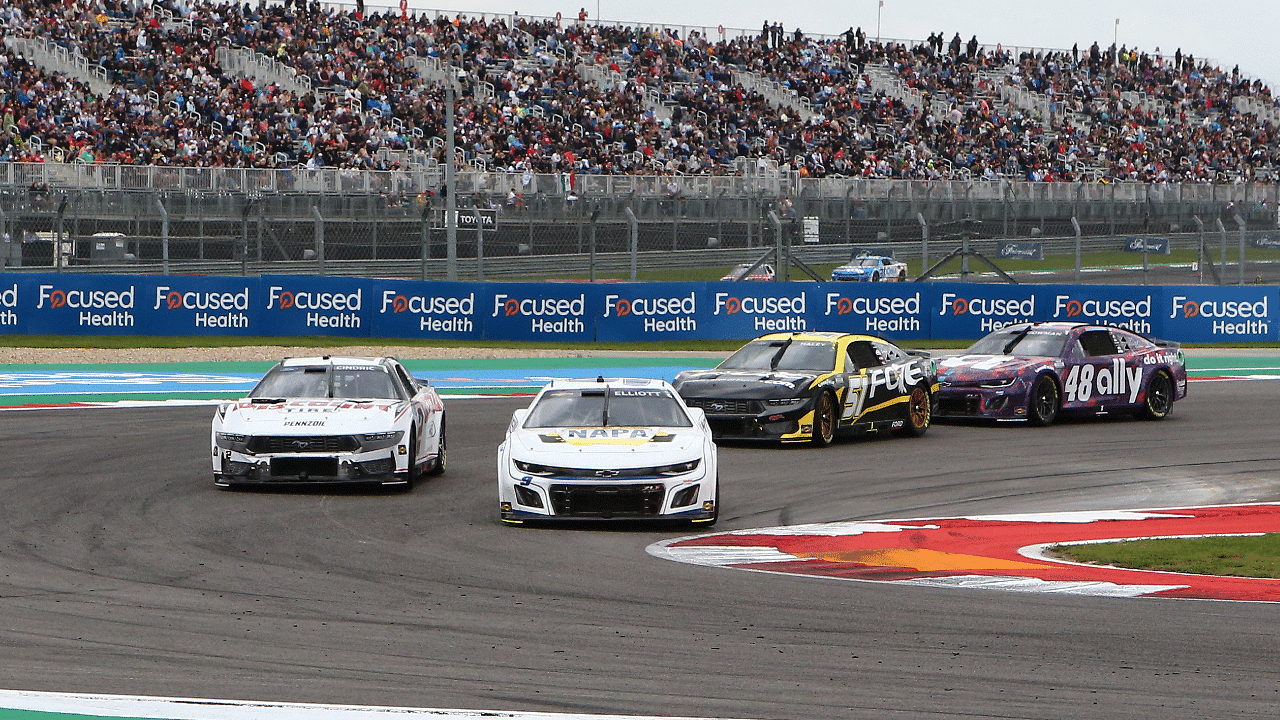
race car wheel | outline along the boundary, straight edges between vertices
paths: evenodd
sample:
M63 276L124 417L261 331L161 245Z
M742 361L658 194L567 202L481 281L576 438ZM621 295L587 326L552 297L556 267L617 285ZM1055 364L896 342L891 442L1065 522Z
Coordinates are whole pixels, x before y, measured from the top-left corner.
M872 282L877 282L880 280L880 276L878 272L875 273L874 272L870 278L871 283Z
M1053 422L1059 410L1059 395L1058 386L1049 375L1041 375L1034 383L1031 392L1028 405L1028 419L1031 424L1038 426L1047 426Z
M1145 419L1154 420L1163 420L1172 412L1173 402L1173 385L1172 381L1167 373L1161 371L1154 374L1147 388L1141 414Z
M835 433L837 418L835 399L830 392L823 392L818 396L815 407L812 439L813 443L819 446L827 446L833 442Z
M436 459L434 464L428 474L434 476L442 475L445 471L447 463L445 420L443 414L440 421L438 450Z
M417 428L411 426L408 450L408 457L407 480L405 489L412 489L419 476L418 457L417 447L418 443L417 438Z
M714 508L710 519L701 524L709 526L713 526L717 523L720 507L720 497L719 482L717 477L716 491L714 498Z
M908 407L904 425L899 434L910 437L919 437L925 434L929 426L931 418L931 399L928 390L922 386L916 386L912 390L908 400Z

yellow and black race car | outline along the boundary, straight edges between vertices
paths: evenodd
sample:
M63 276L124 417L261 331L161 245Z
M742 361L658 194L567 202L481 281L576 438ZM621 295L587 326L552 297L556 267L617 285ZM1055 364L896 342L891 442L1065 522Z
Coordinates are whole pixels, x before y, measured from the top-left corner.
M703 409L716 439L773 440L830 444L838 432L858 430L878 432L892 430L908 436L922 436L930 426L931 396L937 388L936 365L927 352L902 349L882 337L830 332L770 333L750 342L712 370L682 371L672 383L688 406Z

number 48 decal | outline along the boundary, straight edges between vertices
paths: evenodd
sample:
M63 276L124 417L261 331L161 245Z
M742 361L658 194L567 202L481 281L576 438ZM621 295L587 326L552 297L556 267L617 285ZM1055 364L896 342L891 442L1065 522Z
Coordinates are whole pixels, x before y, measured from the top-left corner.
M1128 403L1136 403L1141 389L1142 367L1128 368L1124 358L1114 358L1110 366L1097 366L1090 364L1084 364L1073 366L1064 383L1064 389L1067 402L1085 402L1094 396L1111 396L1128 394Z

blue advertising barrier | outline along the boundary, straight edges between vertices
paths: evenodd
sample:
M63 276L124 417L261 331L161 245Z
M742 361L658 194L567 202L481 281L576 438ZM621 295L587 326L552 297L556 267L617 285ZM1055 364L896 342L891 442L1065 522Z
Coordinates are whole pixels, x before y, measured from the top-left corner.
M1012 323L1031 321L1081 321L1112 325L1179 342L1273 342L1280 339L1280 289L1273 287L1058 285L1007 285L944 283L505 283L445 282L268 275L257 278L178 276L42 274L0 274L0 334L188 336L194 335L387 337L448 340L607 341L659 341L671 339L743 339L774 331L834 331L876 334L895 340L974 339Z
M433 339L475 340L484 338L484 325L479 313L484 306L484 298L474 283L446 282L428 283L398 280L371 280L372 323L370 331L372 337L387 337Z

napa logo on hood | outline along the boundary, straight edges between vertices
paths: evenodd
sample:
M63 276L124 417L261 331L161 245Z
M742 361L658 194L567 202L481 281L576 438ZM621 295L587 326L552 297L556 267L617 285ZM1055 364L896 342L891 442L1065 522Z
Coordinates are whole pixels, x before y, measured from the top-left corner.
M666 432L648 428L616 427L594 427L592 428L567 428L562 430L541 434L540 439L545 443L565 443L576 446L597 445L640 445L652 442L670 442L675 436Z

